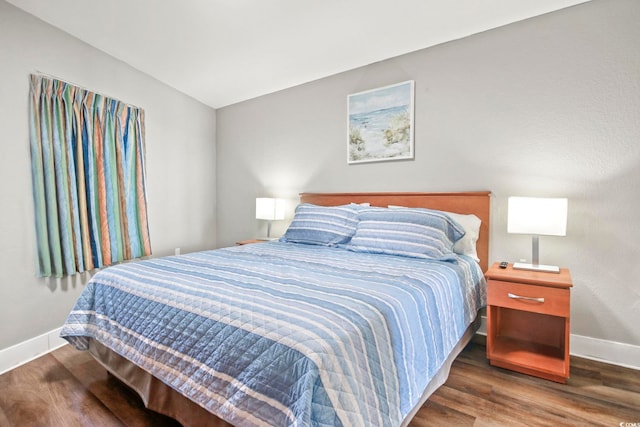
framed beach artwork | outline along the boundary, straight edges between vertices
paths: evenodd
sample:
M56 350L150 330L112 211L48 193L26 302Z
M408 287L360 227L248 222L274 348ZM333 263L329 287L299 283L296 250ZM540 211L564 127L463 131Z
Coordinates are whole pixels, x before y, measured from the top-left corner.
M348 95L348 164L392 160L414 159L414 81L404 82L354 94Z

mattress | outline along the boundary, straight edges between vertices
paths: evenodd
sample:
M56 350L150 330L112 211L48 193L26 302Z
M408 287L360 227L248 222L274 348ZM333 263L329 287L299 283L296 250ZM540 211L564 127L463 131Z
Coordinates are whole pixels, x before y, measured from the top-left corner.
M455 354L486 299L484 279L476 261L463 255L447 262L388 255L356 253L344 249L277 242L270 242L124 264L105 269L92 278L65 323L61 335L82 351L97 345L135 365L203 409L234 425L366 426L371 425L401 426L425 398L425 391Z

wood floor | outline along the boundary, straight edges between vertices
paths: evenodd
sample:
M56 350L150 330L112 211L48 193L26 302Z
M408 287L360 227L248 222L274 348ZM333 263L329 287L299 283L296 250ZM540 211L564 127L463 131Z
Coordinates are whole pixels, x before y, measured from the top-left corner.
M434 426L640 426L640 372L578 358L572 358L571 377L566 386L489 366L485 358L485 346L473 342L463 351L454 364L448 381L429 399L411 423L411 427ZM0 376L0 427L88 426L179 427L178 423L145 409L137 395L110 376L85 352L80 352L66 346Z

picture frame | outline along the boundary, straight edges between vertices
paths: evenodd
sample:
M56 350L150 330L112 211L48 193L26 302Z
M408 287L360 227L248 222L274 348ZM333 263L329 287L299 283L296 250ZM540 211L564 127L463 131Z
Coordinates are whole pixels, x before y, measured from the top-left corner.
M414 159L414 80L399 83L348 95L348 125L347 158L349 164L383 161Z

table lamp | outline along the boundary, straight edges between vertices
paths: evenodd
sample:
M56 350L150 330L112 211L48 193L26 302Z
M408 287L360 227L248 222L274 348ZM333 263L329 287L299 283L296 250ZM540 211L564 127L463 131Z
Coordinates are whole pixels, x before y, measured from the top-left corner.
M559 273L559 267L539 264L539 235L566 236L568 199L563 198L508 197L508 224L507 229L508 233L532 235L532 264L520 263L514 263L513 268L538 271Z
M283 220L285 217L285 199L269 198L256 198L256 219L268 221L267 232L267 236L266 240L272 240L270 235L271 231L271 225L273 220Z

